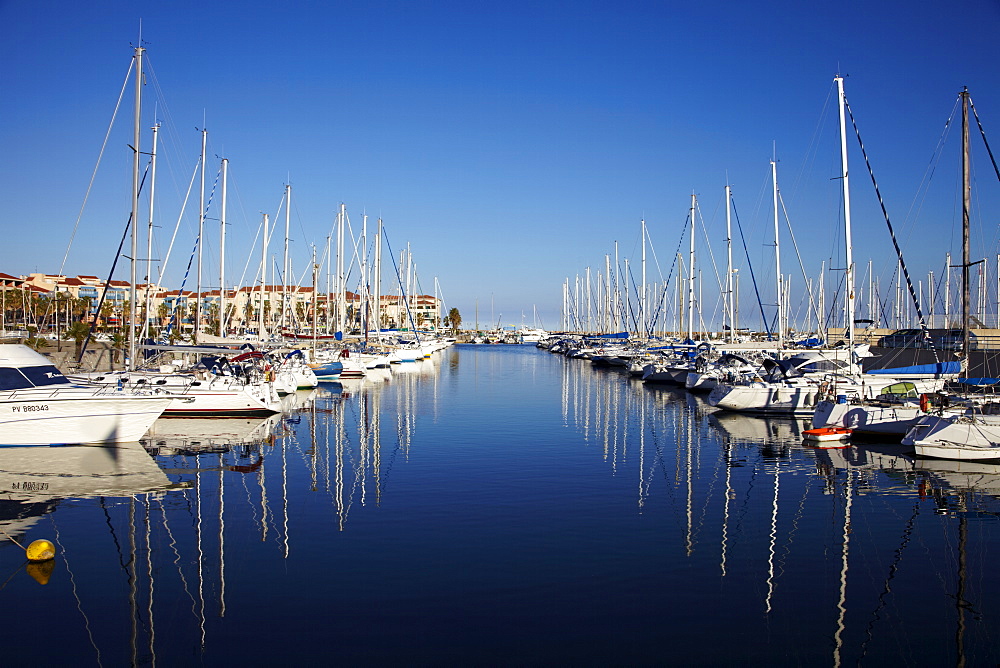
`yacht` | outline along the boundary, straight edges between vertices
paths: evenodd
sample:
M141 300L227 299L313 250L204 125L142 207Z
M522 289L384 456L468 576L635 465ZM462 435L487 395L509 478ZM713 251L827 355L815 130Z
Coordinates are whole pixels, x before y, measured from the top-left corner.
M20 344L1 344L0 349L0 445L57 445L64 444L137 441L176 398L162 388L130 388L123 385L96 386L73 383L58 370L49 359L28 347Z

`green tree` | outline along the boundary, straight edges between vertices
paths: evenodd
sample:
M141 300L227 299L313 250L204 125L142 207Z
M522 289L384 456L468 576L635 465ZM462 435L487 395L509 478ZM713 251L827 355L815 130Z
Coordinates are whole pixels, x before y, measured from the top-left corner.
M114 306L109 300L102 303L100 308L99 315L101 322L102 331L107 331L109 321L114 312Z
M90 311L93 298L89 296L81 296L75 299L75 305L80 311L80 321L89 322L90 316Z
M111 348L111 355L112 371L120 356L127 340L127 336L123 331L119 331L112 334L110 338Z
M456 331L460 328L462 322L462 318L458 309L454 307L449 310L446 320L449 324L452 329Z
M33 327L28 327L27 329L29 337L25 339L24 344L39 352L48 345L47 340L43 337L36 336L37 332L37 328Z
M68 327L64 333L64 339L75 341L75 355L74 359L79 360L81 356L83 344L90 332L90 326L85 322L79 321L75 321Z

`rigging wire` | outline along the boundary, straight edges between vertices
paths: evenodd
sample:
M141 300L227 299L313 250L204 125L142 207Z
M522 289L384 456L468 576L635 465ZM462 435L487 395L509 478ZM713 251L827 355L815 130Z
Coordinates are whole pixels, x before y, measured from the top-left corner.
M748 265L754 290L764 326L769 339L772 337L772 333L768 325L759 291L758 285L756 279L742 227L736 208L735 200L732 200L733 215L737 224Z
M77 232L88 200L95 181L98 170L102 159L124 95L127 88L129 79L134 65L134 59L131 59L127 74L117 101L95 165L82 203L75 222L65 254L59 269L59 275L63 275L64 269Z
M936 362L940 362L937 351L932 344L932 339L919 300L917 296L906 265L883 199L863 143L861 139L860 132L852 111L845 96L844 104L856 134L860 148L880 206L891 237L908 290L916 310L920 327L923 333L924 339L931 348Z

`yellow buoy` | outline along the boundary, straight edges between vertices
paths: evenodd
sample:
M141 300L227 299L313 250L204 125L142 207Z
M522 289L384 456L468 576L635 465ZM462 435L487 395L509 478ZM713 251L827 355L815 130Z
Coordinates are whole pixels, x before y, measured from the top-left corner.
M56 553L54 544L46 539L40 539L32 542L26 549L26 555L29 561L36 562L40 562L50 560L54 558Z

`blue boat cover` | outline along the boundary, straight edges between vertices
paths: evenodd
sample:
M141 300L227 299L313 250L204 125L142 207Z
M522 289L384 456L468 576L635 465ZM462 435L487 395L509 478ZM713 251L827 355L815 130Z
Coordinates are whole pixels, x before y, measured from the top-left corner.
M961 365L960 361L949 361L936 363L883 369L870 370L865 373L872 374L884 374L888 375L899 374L957 374L961 372Z
M617 333L613 333L590 336L586 338L593 339L628 339L629 337L628 332L621 332Z
M822 346L824 344L824 340L816 337L811 337L795 343L796 346L811 348Z
M983 386L984 385L991 385L995 384L1000 383L1000 378L966 378L962 379L959 379L958 382L971 385Z

